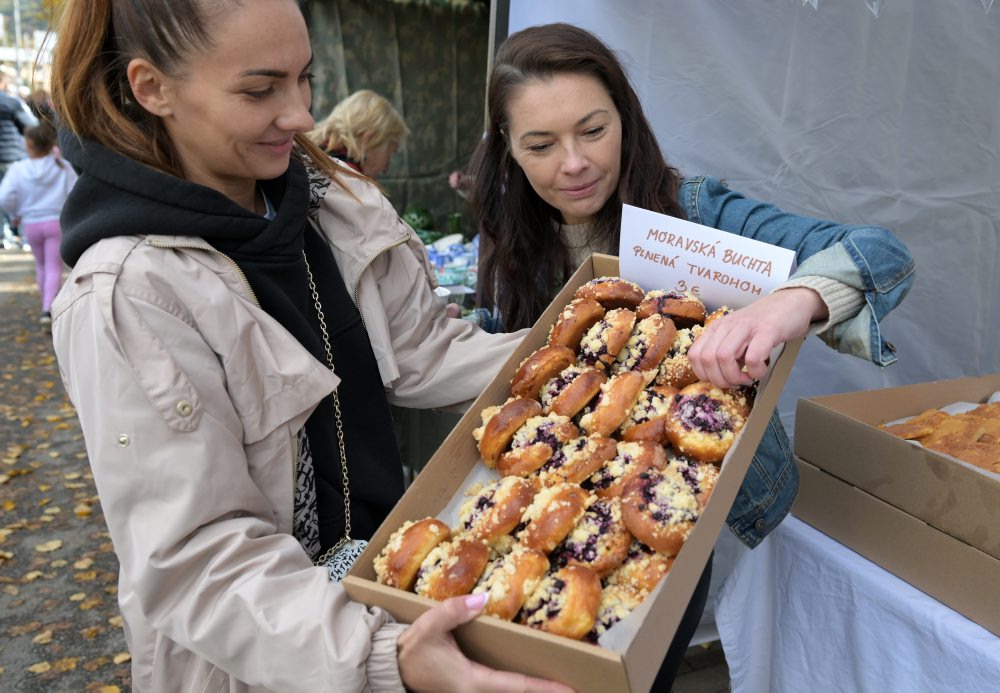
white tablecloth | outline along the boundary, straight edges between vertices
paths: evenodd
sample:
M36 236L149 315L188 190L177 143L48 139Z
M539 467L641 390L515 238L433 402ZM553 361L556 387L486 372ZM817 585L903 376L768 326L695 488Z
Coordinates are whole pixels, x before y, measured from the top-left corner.
M714 616L729 667L733 692L848 692L1000 692L1000 638L794 517L789 517L753 552L742 548L732 572L719 588Z

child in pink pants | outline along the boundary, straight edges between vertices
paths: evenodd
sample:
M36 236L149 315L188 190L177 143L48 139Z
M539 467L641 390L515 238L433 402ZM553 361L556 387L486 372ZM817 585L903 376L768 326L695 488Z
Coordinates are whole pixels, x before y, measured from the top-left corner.
M61 237L59 215L67 196L77 177L71 166L62 160L55 149L56 133L51 124L44 123L24 129L25 147L28 157L11 165L0 184L0 206L12 218L18 220L35 258L37 280L41 294L43 323L51 322L50 306L60 287L63 267L59 249Z

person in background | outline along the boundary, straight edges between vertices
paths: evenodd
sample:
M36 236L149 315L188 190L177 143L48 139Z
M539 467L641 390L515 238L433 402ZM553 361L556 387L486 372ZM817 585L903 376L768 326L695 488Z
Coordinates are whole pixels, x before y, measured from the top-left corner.
M482 236L479 293L506 330L532 325L568 277L591 252L617 254L623 202L796 251L798 271L776 291L710 324L688 353L696 376L721 388L747 385L766 374L768 357L775 345L814 333L835 349L887 366L896 360L893 347L883 338L880 322L906 295L914 279L914 263L905 246L883 227L846 225L803 217L745 197L711 176L685 177L667 163L632 86L615 54L593 34L565 23L531 27L510 36L498 50L487 89L487 131L471 159L472 201ZM780 420L774 415L727 519L731 530L751 549L785 517L797 492L797 473ZM668 690L704 609L711 570L710 560L659 673L653 690Z
M67 392L76 407L105 518L120 565L118 591L136 691L525 690L564 691L566 687L479 666L462 655L449 631L479 614L486 600L472 596L440 602L406 626L385 612L352 601L323 565L330 557L353 558L339 551L371 536L403 493L403 478L387 402L428 408L466 401L478 395L523 335L489 335L463 320L448 319L433 296L418 242L371 180L332 160L303 135L312 128L310 70L314 55L298 0L67 0L51 73L63 154L81 173L63 212L63 258L73 269L52 307L53 341Z
M2 179L11 166L26 156L23 135L26 128L38 122L20 98L10 93L11 76L5 67L0 72L0 179ZM4 214L3 247L19 247L23 242L16 224Z
M371 178L375 178L386 171L392 158L405 141L409 131L402 117L387 99L371 90L364 89L355 92L337 104L326 118L314 129L308 133L309 138L328 154L343 161L356 170Z
M63 266L59 251L61 236L59 216L64 203L78 177L71 166L60 158L54 150L56 131L47 121L27 128L24 134L27 157L12 164L0 183L0 208L15 221L16 226L21 227L35 259L37 281L40 290L42 307L41 322L51 323L50 306L60 287Z

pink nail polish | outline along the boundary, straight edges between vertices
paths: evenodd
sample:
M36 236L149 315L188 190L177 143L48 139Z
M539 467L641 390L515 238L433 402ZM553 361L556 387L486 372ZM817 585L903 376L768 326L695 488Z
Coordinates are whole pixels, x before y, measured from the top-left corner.
M483 592L466 597L464 601L466 607L471 610L478 610L485 606L488 597L487 593Z

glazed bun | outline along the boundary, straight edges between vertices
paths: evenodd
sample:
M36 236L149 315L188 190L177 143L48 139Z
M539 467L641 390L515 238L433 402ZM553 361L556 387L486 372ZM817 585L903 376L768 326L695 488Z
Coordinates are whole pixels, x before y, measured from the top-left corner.
M540 394L543 413L552 413L572 418L578 413L600 392L600 388L608 379L604 371L593 367L572 365L547 382L543 387Z
M491 554L486 543L471 536L465 536L441 543L430 552L421 564L413 590L419 595L437 600L441 600L470 593L484 571Z
M517 541L528 548L536 549L548 554L564 539L577 523L595 498L576 484L565 483L541 489L536 496L522 518L523 526L516 534Z
M460 508L456 534L463 535L467 534L484 541L492 545L517 527L525 511L535 496L532 483L520 477L512 476L490 482L482 486L478 493L473 494Z
M706 310L702 301L691 292L667 292L656 290L648 292L636 310L638 317L641 319L654 314L659 314L669 318L675 323L678 328L688 328L697 325L703 324L706 318Z
M699 381L682 389L673 399L667 422L666 433L671 443L678 452L701 462L721 462L734 441L737 434L746 421L727 394L709 383Z
M541 388L546 382L575 362L575 353L565 346L557 345L547 345L535 351L520 364L511 382L511 394L515 397L539 398Z
M581 639L591 631L594 626L601 597L601 583L598 575L588 568L574 565L563 568L544 578L527 600L522 611L522 622L526 625L551 633L574 639Z
M622 515L626 526L637 539L651 548L668 556L675 556L683 545L700 514L700 506L697 499L685 482L675 474L668 474L660 470L650 469L632 478L625 486L622 493Z
M515 434L529 419L542 414L542 406L537 400L523 397L510 398L500 407L490 407L483 410L482 415L484 425L474 430L473 435L478 442L478 447L481 457L488 467L494 467L501 454L508 449Z
M587 298L595 300L607 309L624 308L634 309L644 299L644 292L637 284L618 277L598 277L586 283L577 289L574 295L576 299Z
M412 588L421 564L426 557L437 545L450 539L450 530L444 523L434 518L427 518L417 521L407 521L391 535L387 544L373 562L378 583L408 591Z
M604 317L606 310L602 305L592 298L579 298L571 301L560 314L549 335L547 344L565 346L575 352L579 347L583 335L597 322Z
M579 362L583 365L591 366L606 370L614 363L619 353L623 349L630 338L635 321L635 315L632 311L625 308L608 310L603 318L592 326L582 339L579 351Z
M534 591L549 568L549 561L545 554L540 551L517 545L508 553L497 560L483 577L473 592L477 593L484 592L488 593L488 600L483 613L509 621L513 619L521 609L527 599Z

